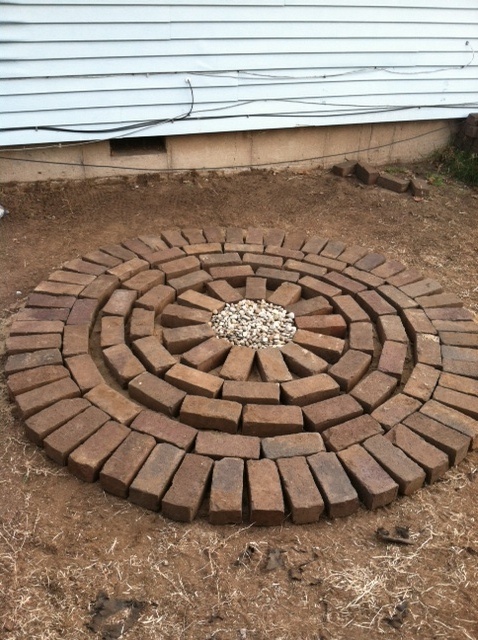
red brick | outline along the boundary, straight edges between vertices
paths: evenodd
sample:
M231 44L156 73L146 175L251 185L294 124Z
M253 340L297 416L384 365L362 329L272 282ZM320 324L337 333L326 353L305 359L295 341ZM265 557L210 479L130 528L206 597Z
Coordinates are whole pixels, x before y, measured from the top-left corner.
M148 410L144 410L132 421L131 428L134 430L154 437L156 441L162 442L166 442L187 451L191 448L197 434L197 430L191 427L166 416L164 414L158 413Z
M369 288L375 289L384 284L384 280L374 275L368 271L364 271L355 267L350 266L345 269L343 273L347 276L365 285Z
M267 292L266 285L267 282L265 278L255 277L249 277L246 281L246 285L245 298L253 300L266 300L267 296Z
M11 396L16 396L60 380L69 376L69 370L60 365L47 365L45 366L18 372L8 377L7 384L7 388Z
M153 335L155 330L155 313L153 310L141 308L134 308L130 317L129 330L129 336L132 341Z
M78 387L69 377L59 380L20 394L16 396L15 400L23 418L27 418L47 407L54 404L60 400L77 397L81 394Z
M473 379L444 372L441 374L439 382L440 386L474 396L478 396L478 381Z
M358 164L354 161L348 161L341 163L337 164L332 167L332 172L337 175L342 177L346 177L351 175L355 172L356 164Z
M310 263L317 266L326 268L328 270L341 272L346 268L346 264L338 260L312 254L308 254L305 258L305 262Z
M296 283L300 277L299 273L266 267L259 267L256 272L257 276L266 279L268 289L276 289L285 282Z
M113 421L109 421L104 424L83 443L71 453L68 459L68 468L71 473L85 482L95 482L98 478L101 467L130 433L130 429Z
M467 309L455 307L439 307L437 308L430 308L426 310L427 316L432 320L458 321L465 320L473 320L473 313Z
M235 401L243 405L251 403L254 404L261 404L278 405L280 400L280 384L272 382L258 383L255 381L238 381L226 380L223 385L222 394L223 399Z
M66 308L44 308L36 307L32 308L26 307L22 309L14 316L15 322L36 321L59 321L64 322L67 320L70 310Z
M311 469L313 475L321 491L326 507L328 516L331 518L348 516L357 511L359 507L359 503L358 496L335 453L331 452L321 452L307 458L307 461Z
M300 286L296 284L288 282L283 282L268 298L269 303L287 307L299 301L301 296L302 290Z
M86 323L85 325L66 325L64 330L62 352L64 357L67 357L82 354L87 354L89 351L89 337L90 327Z
M168 370L165 375L165 380L172 385L182 390L187 393L212 398L216 398L219 396L223 383L222 379L218 377L194 368L180 364L176 364Z
M365 291L357 294L356 298L358 302L365 310L375 322L379 316L384 315L397 314L396 309L380 296L380 294L375 291Z
M308 456L325 450L323 439L319 433L298 433L294 434L263 438L261 443L264 457L272 459L295 457L296 456Z
M103 467L100 473L100 484L103 489L109 493L123 498L127 498L130 485L145 461L155 446L156 443L153 437L132 431L120 445L106 462Z
M322 432L328 428L359 416L363 413L363 407L351 396L346 394L309 405L303 408L305 423L312 431Z
M116 289L112 294L105 306L103 307L102 312L103 316L120 316L124 318L129 315L137 297L137 293L132 290L120 289Z
M199 325L175 328L173 329L164 329L163 336L164 344L169 351L174 354L185 352L209 338L215 337L215 332L209 325L205 324L203 325Z
M214 280L224 280L234 287L246 286L245 285L247 277L254 276L254 271L250 265L236 265L238 266L215 267L211 267L210 274Z
M471 448L474 449L478 446L478 421L450 407L444 405L434 400L430 400L422 406L420 411L431 418L471 438Z
M396 394L372 412L372 417L376 420L387 430L400 422L419 409L421 405L420 401L403 394Z
M411 268L413 269L407 269L398 274L387 279L388 283L396 287L401 287L406 286L410 284L416 283L423 280L423 276L421 274L418 270Z
M169 282L170 286L175 290L178 296L190 289L201 292L207 283L211 281L211 276L204 271L200 270L201 271L196 271L180 277L172 279Z
M218 267L227 267L241 265L242 263L241 256L236 252L228 252L223 254L211 254L201 255L199 258L203 269L209 272L211 268Z
M465 414L470 416L473 418L478 419L478 397L440 386L437 386L433 395L433 399L460 411Z
M168 304L163 310L161 314L161 324L166 327L176 328L176 327L200 324L204 324L210 321L211 317L211 312L203 310L191 308L177 304Z
M219 242L221 243L225 241L225 232L223 228L212 226L208 226L203 229L203 233L205 236L207 241L211 243L214 242Z
M95 387L85 394L85 398L98 407L107 413L115 420L120 423L129 424L141 412L141 407L107 385L101 384Z
M49 281L58 282L81 285L85 286L89 284L94 281L96 276L92 275L84 274L61 270L58 270L51 273L48 277Z
M64 264L62 267L65 270L92 275L98 276L104 273L108 268L102 265L97 265L78 258L79 259L74 259Z
M164 348L159 339L155 336L148 336L134 341L132 345L132 350L148 371L158 376L164 376L165 372L176 363L175 358Z
M412 308L416 308L418 305L413 299L406 295L399 289L391 285L380 285L377 290L383 298L393 306L399 311L406 309Z
M435 447L443 451L448 455L450 465L454 465L458 464L465 458L471 443L471 438L421 413L414 413L402 423Z
M386 257L381 254L372 252L368 253L354 264L355 268L365 271L370 272L386 262Z
M403 313L403 322L409 334L415 338L417 334L424 333L434 335L438 333L423 310L419 309L406 309Z
M223 364L232 345L228 340L215 337L212 337L184 353L181 357L181 362L200 371L206 372L216 368Z
M220 243L207 243L203 242L201 243L195 243L190 245L186 245L183 249L186 255L196 256L208 254L218 254L222 253L222 247Z
M194 256L186 256L161 264L158 268L163 271L168 282L172 279L180 277L199 270L200 268L200 263L198 258Z
M440 375L440 371L427 365L419 363L415 365L404 387L403 392L408 395L423 401L429 400L434 390Z
M156 251L158 250L167 249L167 244L158 236L142 235L137 238L152 250Z
M380 174L377 180L377 186L399 193L404 193L409 187L410 183L409 179L402 178L395 175L389 174L385 172Z
M276 348L272 347L258 350L256 356L256 364L262 379L265 382L280 382L292 380L292 376L286 365L281 352Z
M378 370L397 378L400 381L404 372L405 364L407 356L407 344L387 340L383 345L379 361L377 367Z
M373 436L384 433L381 426L374 418L369 415L363 415L325 430L322 434L325 443L328 449L337 452L364 441Z
M399 492L403 495L410 495L423 486L426 476L422 468L412 460L399 448L395 446L388 440L379 434L366 440L363 445L368 452L394 480L399 485Z
M337 381L343 391L348 393L362 378L368 370L372 361L372 355L351 349L349 349L340 359L340 360L329 369L329 375Z
M130 397L152 410L160 412L170 416L174 416L178 414L180 406L186 396L185 392L170 384L166 381L148 372L143 372L133 379L129 381L128 388Z
M25 432L28 438L37 445L40 445L44 438L64 424L92 405L85 398L74 398L61 400L51 405L27 419L25 422Z
M208 456L214 459L227 457L231 458L256 459L260 458L260 439L256 437L210 431L204 431L198 433L195 444L195 453Z
M215 462L213 472L209 502L209 520L211 524L221 525L226 524L239 524L242 520L242 516L244 465L244 461L237 458L224 458Z
M355 263L366 255L367 255L368 251L367 249L361 246L357 245L348 246L340 256L341 261L347 264L353 264Z
M450 346L456 346L472 348L478 349L478 334L470 333L446 332L440 332L440 338L443 345Z
M379 177L379 172L376 168L371 165L364 162L360 162L356 164L355 173L358 179L362 182L368 185L372 185L376 183Z
M329 315L317 315L301 316L297 317L295 321L298 329L302 329L316 333L342 338L345 337L347 330L347 326L345 321L342 316L334 314Z
M152 253L152 249L138 238L131 238L126 240L121 243L123 246L136 254L142 258L147 258Z
M327 269L323 266L319 266L298 260L288 259L283 267L286 269L293 272L297 272L301 277L310 276L316 278L323 276L327 273Z
M339 288L342 293L354 296L358 293L367 289L366 285L340 273L335 272L331 272L323 276L323 280Z
M192 454L186 454L180 466L173 479L172 485L165 495L162 500L162 512L164 516L177 521L190 522L195 518L200 507L208 487L213 465L213 461L209 458Z
M370 317L357 303L350 295L339 295L332 298L332 303L336 311L342 315L349 323L366 322L370 322Z
M321 495L315 483L305 457L288 458L279 459L277 463L282 481L289 508L290 508L292 521L296 524L301 524L317 522L324 509L324 503Z
M304 260L304 253L298 250L295 250L285 247L270 244L266 246L264 253L267 255L277 256L286 259Z
M119 282L117 278L111 275L102 275L95 279L95 281L83 289L83 290L80 294L80 298L94 299L97 300L100 305L103 305L109 298L119 285Z
M239 243L234 243L226 242L224 245L224 252L230 252L237 253L241 255L245 253L253 253L262 254L264 250L263 244Z
M298 283L302 288L302 294L304 298L308 299L319 295L328 298L333 298L341 294L341 290L336 287L310 276L305 276L300 279Z
M206 288L211 295L217 298L217 299L226 303L232 303L237 302L243 299L243 296L233 287L229 283L224 280L218 280L206 283Z
M416 334L414 349L415 362L431 366L432 367L441 368L442 364L442 358L440 346L440 342L438 336L425 333Z
M108 267L113 267L118 265L122 263L123 261L104 252L100 250L96 250L89 253L82 257L84 260L97 264Z
M170 444L162 443L156 445L134 479L129 489L129 500L134 503L139 505L144 508L156 511L160 509L161 501L169 486L174 475L184 456L184 451Z
M169 286L160 284L152 288L138 299L136 303L137 307L154 312L154 316L162 312L164 308L175 300L176 294L175 290Z
M112 244L113 245L108 245L101 248L103 252L107 253L122 260L122 261L126 261L135 258L135 254L131 251L125 248L120 245Z
M72 307L66 323L68 325L81 325L86 324L91 328L94 324L99 307L99 302L95 299L78 299Z
M124 282L142 272L149 270L149 262L136 257L115 267L108 269L107 273L118 278L119 282Z
M130 278L122 283L122 287L126 289L136 291L139 297L143 295L154 287L164 283L164 273L155 269L153 270L141 271L141 272Z
M336 259L342 254L346 247L346 244L339 240L332 239L328 241L326 245L321 252L321 255L325 257Z
M43 350L17 354L9 356L6 361L5 366L5 374L10 375L28 369L32 369L36 367L50 365L61 365L63 360L59 349L47 349Z
M89 354L81 354L67 359L66 360L66 364L72 376L82 393L87 392L95 386L105 383L105 381L98 368Z
M336 381L328 375L324 373L298 379L287 382L281 384L282 394L286 403L299 406L304 406L339 395L340 388Z
M85 286L76 284L59 282L53 281L42 281L35 287L34 292L52 295L57 296L57 295L72 296L78 296L81 291L85 288Z
M258 269L260 267L281 268L283 264L283 258L276 256L272 256L254 253L245 253L242 257L242 263L250 265L254 270Z
M245 381L248 379L251 372L255 356L255 350L249 347L239 346L232 346L232 347L220 371L220 376L227 380Z
M335 337L318 334L303 330L297 330L294 336L293 341L303 347L311 351L315 354L324 359L330 363L334 363L338 361L344 350L345 344L343 340Z
M199 429L210 429L230 433L237 433L242 407L239 403L225 400L212 399L191 395L186 397L182 405L180 415L180 420L184 423Z
M416 302L424 309L439 308L461 308L463 305L463 303L459 297L454 294L450 293L441 293L443 294L429 295L425 296L416 298Z
M264 459L262 460L249 460L247 463L247 470L249 494L250 516L251 523L261 526L273 526L281 524L285 515L285 511L280 479L276 464L272 460Z
M34 334L32 335L11 336L7 338L5 343L6 349L6 353L9 355L19 354L31 351L47 349L60 349L62 342L61 334Z
M121 316L105 316L101 318L100 345L102 349L125 343L125 318Z
M290 342L280 349L290 371L299 376L307 376L322 373L327 370L328 364L326 361L293 342Z
M243 434L262 437L270 437L301 432L303 428L303 422L302 413L300 407L293 406L249 404L244 407L243 416L243 423L242 430Z
M442 348L443 359L456 360L477 363L478 361L478 350L471 348L448 346L444 345Z
M162 264L177 258L184 257L185 253L181 248L177 247L171 247L173 248L159 250L155 252L148 255L147 258L148 262L153 266L157 267Z
M379 371L374 371L358 383L351 392L351 395L362 404L366 411L371 412L384 402L391 396L397 385L396 379Z
M442 293L443 292L443 288L440 283L435 280L428 278L426 278L417 282L405 285L399 287L405 294L411 297L416 299L418 297L425 296Z
M397 315L385 315L379 317L377 321L377 329L380 340L383 344L387 341L393 341L408 344L408 337L401 320Z
M443 363L443 369L444 371L467 377L478 378L478 362L472 362L463 360L444 358Z
M287 306L287 310L292 313L297 317L315 315L325 315L331 313L332 308L326 299L321 296L317 296L309 299L303 299L293 304Z
M372 270L372 274L384 279L386 279L404 271L407 267L401 263L395 260L388 260Z
M193 290L188 290L179 296L177 300L178 304L190 309L196 309L213 313L221 310L225 307L225 302L216 299Z
M181 247L189 243L188 242L181 233L181 231L173 229L169 229L171 230L166 230L161 233L162 240L163 240L171 247Z
M396 498L398 493L398 485L365 449L359 445L352 445L354 446L340 452L338 456L345 466L348 473L350 475L361 500L368 509L375 509L388 504Z
M43 444L46 454L58 464L65 465L71 452L78 447L109 420L109 416L95 407L91 407L79 414L53 432L44 439Z
M124 344L118 344L103 350L103 356L109 369L110 369L113 375L123 387L126 387L129 381L145 371L145 369L141 362L134 356L129 347Z

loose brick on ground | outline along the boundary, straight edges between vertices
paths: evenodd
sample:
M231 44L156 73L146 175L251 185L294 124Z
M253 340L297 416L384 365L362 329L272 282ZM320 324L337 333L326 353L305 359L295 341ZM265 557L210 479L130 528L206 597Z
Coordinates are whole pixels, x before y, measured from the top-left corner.
M421 198L427 198L430 193L430 188L426 180L416 178L412 178L410 182L411 190L414 197Z
M237 302L243 299L243 297L241 293L224 280L215 280L215 281L206 283L206 288L208 292L219 300L228 303L232 303Z
M198 325L168 329L164 329L163 334L163 338L165 346L171 353L176 354L185 352L204 341L216 335L214 330L207 324Z
M99 302L95 299L90 299L86 298L84 299L78 299L72 307L66 323L68 325L81 325L86 324L91 328L94 324L99 307Z
M59 349L46 349L44 350L22 353L9 356L8 357L5 364L5 371L6 375L11 375L17 372L35 368L36 367L50 365L61 365L63 360Z
M368 370L372 361L372 355L356 350L350 349L329 369L329 375L337 381L343 391L348 393L362 378Z
M444 405L434 400L430 400L423 405L420 411L431 418L471 438L471 448L474 449L478 446L478 421L450 407Z
M132 350L148 371L162 377L166 371L176 364L176 359L164 348L159 339L155 336L148 336L134 341L132 344Z
M105 383L105 381L96 364L89 354L80 354L66 359L66 364L74 380L82 393L85 393L97 385Z
M427 442L411 430L400 424L392 428L385 436L390 441L402 450L409 457L425 470L427 481L430 485L445 474L449 467L448 456L442 451Z
M288 367L291 372L299 376L309 376L325 372L328 367L328 363L323 359L304 348L293 342L290 342L280 349Z
M133 354L129 347L125 344L118 344L103 350L103 356L109 369L115 378L123 387L127 386L128 382L145 371L145 369L141 362Z
M433 399L444 404L460 411L478 420L478 397L440 386L437 386L433 395Z
M80 394L80 389L69 376L54 382L52 382L17 395L15 399L17 405L24 419L27 418L49 406L54 404L60 400L78 397Z
M303 419L300 407L294 406L249 404L244 407L242 425L242 434L263 437L271 437L281 435L297 433L303 431Z
M161 503L163 515L177 521L190 522L195 518L208 488L210 478L213 466L213 462L210 458L193 454L186 454L180 466L173 479L172 485L163 498Z
M255 350L249 347L237 345L232 347L220 371L220 376L226 380L247 381L251 372L255 357Z
M431 367L440 368L442 367L442 356L440 346L440 341L438 336L425 333L416 334L414 349L415 362L431 366Z
M53 281L42 281L35 287L34 292L53 295L78 296L85 286L76 284L59 282Z
M321 495L316 485L305 457L294 457L290 458L278 459L277 464L283 485L285 494L291 513L291 519L296 524L303 524L317 522L324 509L324 503Z
M180 415L180 420L185 423L198 429L210 429L230 433L235 433L237 432L242 411L242 405L236 402L226 400L212 399L196 396L188 395L185 399L182 405Z
M415 308L419 305L413 299L406 295L399 289L391 285L382 285L377 288L377 290L383 298L393 306L400 312L402 310L411 308Z
M189 290L181 294L177 299L177 303L191 309L198 309L203 311L207 311L211 313L221 311L224 307L226 303L196 291Z
M369 164L364 162L360 162L356 164L355 170L355 174L360 181L368 185L372 185L376 183L379 177L379 172L376 168Z
M263 438L261 442L264 457L272 459L295 457L296 456L308 456L325 450L324 443L322 437L319 433L312 433L301 433L270 437Z
M161 413L154 412L149 410L143 410L134 420L131 425L132 429L139 432L154 437L156 441L169 443L187 451L190 450L198 432L193 428L178 421L168 417Z
M285 382L281 384L282 394L284 401L288 404L303 406L333 397L339 394L340 388L337 382L327 374L324 373Z
M254 271L250 265L236 265L238 266L215 267L211 267L210 272L211 277L215 280L224 280L229 283L233 287L238 287L245 286L247 277L254 276Z
M316 315L300 316L295 319L297 328L305 330L341 338L345 337L347 330L347 324L341 315L332 314L330 315Z
M161 314L161 323L164 327L168 327L172 328L191 325L204 324L210 321L211 317L211 312L199 309L192 308L176 304L168 304L163 310Z
M103 465L130 433L130 429L125 426L113 421L109 421L104 424L83 443L70 454L68 460L68 468L71 473L85 482L95 482L98 478L100 470Z
M7 388L11 396L16 396L60 380L69 377L69 371L64 366L58 365L48 365L15 373L8 377L7 384Z
M178 296L190 289L195 291L202 292L206 284L211 281L211 276L203 270L199 270L180 277L169 280L169 284L175 291Z
M154 438L150 436L132 431L109 458L104 465L100 473L100 484L103 489L109 493L124 498L128 496L129 488L133 480L153 449L156 445Z
M125 343L125 318L122 316L104 316L101 318L100 333L100 345L102 349Z
M351 396L360 402L367 412L371 412L374 410L392 395L397 385L397 379L380 371L377 370L372 372L358 383L351 392Z
M202 396L210 398L216 398L219 396L223 383L222 379L218 377L192 367L181 364L176 364L168 370L165 375L165 380L172 385L185 392L190 394Z
M195 444L195 453L208 456L214 459L228 457L232 458L253 459L259 459L260 455L260 439L256 437L210 431L203 431L198 433Z
M285 362L282 354L279 349L272 347L262 349L258 349L256 356L256 364L262 379L265 382L283 382L292 380L292 376Z
M332 304L336 311L346 318L348 323L366 322L370 322L370 317L362 307L349 295L337 295L332 300Z
M407 344L388 340L384 342L377 367L378 370L397 378L400 383L404 372L407 355Z
M121 423L130 424L135 417L140 413L141 409L137 404L125 397L120 393L105 384L100 384L95 387L85 394L85 398L98 407L107 413L115 420Z
M66 325L64 329L62 351L64 357L66 357L83 354L87 354L89 351L89 341L90 327L87 323L83 325Z
M218 367L223 364L232 346L228 340L216 337L212 337L189 350L183 353L181 357L181 362L200 371L208 372Z
M136 257L115 267L108 269L107 273L117 278L120 282L124 282L135 276L141 272L148 270L150 266L148 261Z
M410 184L410 180L391 174L385 172L380 174L377 180L377 186L399 193L404 193L408 189Z
M267 291L266 287L267 281L265 278L257 277L249 277L246 281L246 285L245 298L253 300L266 300L267 296Z
M225 380L222 389L222 398L228 400L232 400L243 405L251 403L254 404L267 404L278 405L280 400L280 385L275 382L270 382L258 383L255 381L245 381Z
M401 393L392 397L373 411L371 415L376 420L387 430L402 421L421 407L421 401Z
M336 287L310 276L305 276L300 279L298 283L302 288L302 296L307 299L317 296L323 296L327 298L333 298L341 295L341 290Z
M351 395L346 394L308 405L303 408L305 423L309 429L320 433L331 427L357 417L363 413L363 408Z
M328 516L331 518L348 516L358 510L359 506L358 495L337 456L334 452L321 452L306 458L313 475L319 487L326 506Z
M51 405L27 419L25 422L25 432L28 438L37 445L40 445L44 438L61 426L92 405L86 399L77 397L77 398L61 400Z
M145 406L151 409L165 414L171 416L177 415L180 407L187 393L168 382L148 372L143 372L129 382L128 389L130 397Z
M334 363L338 361L345 348L345 343L342 339L334 337L315 333L299 329L294 335L293 342L309 350L318 356L330 363Z
M397 313L396 309L383 298L380 295L377 291L371 290L373 291L367 291L359 292L356 296L357 301L365 310L372 319L376 321L380 315L386 315L395 314Z
M144 508L156 511L160 508L161 500L169 487L172 479L184 456L184 451L170 444L164 443L156 445L134 479L130 486L128 498L132 502L139 505Z
M328 449L336 452L347 448L355 444L358 444L373 436L384 433L378 421L369 415L362 415L358 417L330 428L322 432L322 436Z
M48 277L48 281L59 282L81 285L85 286L93 282L96 276L92 275L77 273L70 271L58 270L51 273Z
M120 289L116 289L112 294L108 301L102 310L103 317L106 316L120 316L124 318L129 315L137 297L137 293L132 290Z
M403 392L408 395L423 401L429 400L434 390L440 375L440 371L427 365L418 363L413 369L404 387Z
M399 287L405 294L415 299L422 296L426 296L434 294L439 294L443 292L443 288L441 284L435 280L428 278L410 284L404 285Z
M356 165L357 163L353 161L348 161L341 163L337 164L332 167L332 172L337 175L342 177L346 177L352 175L355 171Z
M299 300L298 302L291 304L286 307L289 312L293 313L296 318L306 316L331 314L332 308L326 299L320 295L312 298Z
M272 526L281 524L285 516L285 510L280 478L276 464L272 460L266 459L260 460L247 460L247 472L249 495L250 517L250 522L260 526Z
M417 334L424 333L432 335L436 335L437 331L425 313L422 309L405 309L403 312L403 321L407 331L415 339Z
M5 342L6 352L9 355L13 355L33 351L47 349L59 349L62 344L62 338L61 334L49 334L18 335L8 337Z
M215 462L213 472L210 492L209 505L209 523L218 525L227 524L238 524L242 522L242 510L244 482L244 461L237 458L224 458Z
M464 435L423 414L418 412L413 414L403 421L403 424L412 430L428 442L446 453L449 458L450 465L455 465L460 463L465 457L471 443L470 437Z
M377 321L377 331L381 342L392 341L408 344L408 336L401 320L397 315L385 315L379 317Z
M284 268L288 270L293 272L297 272L301 276L311 276L315 278L322 276L327 273L327 269L323 266L319 266L305 262L291 259L288 259L285 263Z

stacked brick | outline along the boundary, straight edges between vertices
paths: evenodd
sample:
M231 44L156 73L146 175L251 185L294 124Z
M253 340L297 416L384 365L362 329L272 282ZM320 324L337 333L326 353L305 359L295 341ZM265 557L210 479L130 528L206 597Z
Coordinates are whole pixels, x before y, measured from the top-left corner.
M408 178L392 173L381 171L375 167L367 163L363 162L348 161L333 166L332 170L334 174L343 177L354 175L364 184L369 185L375 185L399 193L404 193L410 190L414 197L425 197L429 195L429 186L426 180L420 179L415 177Z
M203 513L215 524L250 522L260 525L280 525L288 514L296 524L352 514L361 504L373 510L438 479L478 444L478 325L456 296L443 292L441 284L392 259L357 246L347 247L341 241L276 229L206 227L165 231L107 246L67 263L34 289L25 306L14 318L6 345L7 387L24 421L27 437L44 449L47 456L86 482L99 481L104 490L176 520L189 521ZM210 323L213 312L244 298L264 298L295 313L297 328L294 338L283 347L258 350L235 345L217 337Z

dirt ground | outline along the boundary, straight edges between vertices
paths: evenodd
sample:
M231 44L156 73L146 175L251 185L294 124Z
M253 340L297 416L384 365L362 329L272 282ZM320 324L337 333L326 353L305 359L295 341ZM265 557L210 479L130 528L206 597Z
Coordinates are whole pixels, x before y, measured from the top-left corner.
M286 522L282 528L212 527L202 518L191 524L177 524L102 492L98 484L87 486L47 459L39 449L28 442L8 400L3 377L0 381L0 488L0 638L8 640L107 639L330 640L374 638L476 640L478 636L478 451L439 482L374 513L362 509L352 517L299 527ZM459 295L467 307L478 312L478 192L443 178L433 166L423 165L403 170L432 180L431 195L424 200L358 184L355 178L342 179L322 171L295 173L248 172L228 175L147 176L103 181L2 186L0 201L10 212L0 222L0 307L4 338L11 318L34 286L65 261L107 244L170 227L220 225L280 227L286 230L299 229L383 252L441 281L446 289ZM381 526L393 532L396 526L409 527L412 544L401 546L381 542L374 533ZM112 615L93 619L93 611L104 610L106 596L119 602L110 602Z

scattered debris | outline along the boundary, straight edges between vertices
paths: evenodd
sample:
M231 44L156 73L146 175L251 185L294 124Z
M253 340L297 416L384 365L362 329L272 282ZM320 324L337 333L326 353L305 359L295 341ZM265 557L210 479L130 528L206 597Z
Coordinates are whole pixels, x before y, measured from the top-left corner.
M264 571L271 571L275 570L284 566L282 555L284 551L277 549L269 549L265 566L264 567Z
M400 628L408 614L409 608L409 602L405 600L396 605L395 610L392 616L383 618L391 626L396 629Z
M117 640L122 637L125 632L132 628L138 620L141 613L146 604L140 601L109 598L105 592L99 592L95 601L90 605L93 613L91 621L87 624L87 628L96 633L101 633L102 640Z
M252 544L248 544L238 557L234 563L234 566L244 566L250 562L254 553L255 553L259 550Z
M395 534L391 534L386 528L380 527L376 530L376 535L379 540L392 543L408 545L413 545L414 543L410 538L409 529L408 527L400 526L395 526Z
M7 209L4 206L0 204L0 219L2 218L9 213Z

